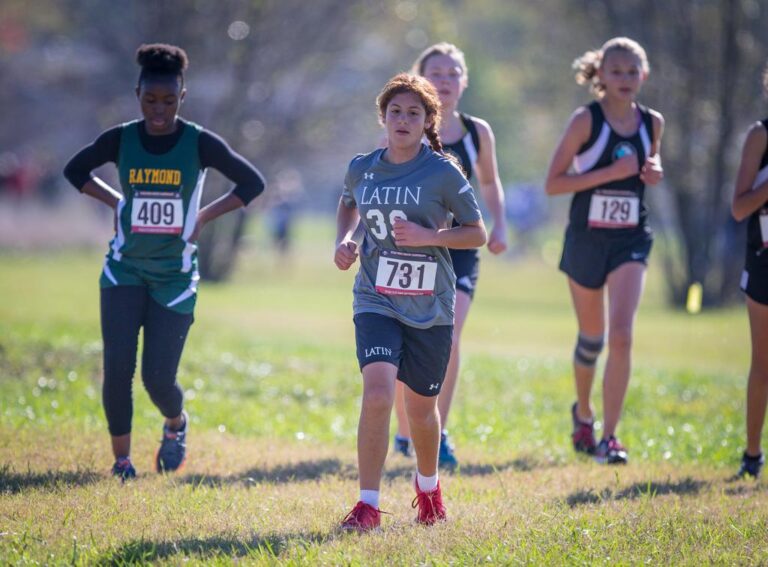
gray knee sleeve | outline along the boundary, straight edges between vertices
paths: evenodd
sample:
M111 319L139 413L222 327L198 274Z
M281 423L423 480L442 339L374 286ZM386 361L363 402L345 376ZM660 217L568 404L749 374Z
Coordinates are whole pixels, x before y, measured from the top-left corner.
M604 339L602 336L598 337L592 337L580 334L578 336L577 343L574 352L574 359L578 364L589 367L594 367L601 352L604 346Z

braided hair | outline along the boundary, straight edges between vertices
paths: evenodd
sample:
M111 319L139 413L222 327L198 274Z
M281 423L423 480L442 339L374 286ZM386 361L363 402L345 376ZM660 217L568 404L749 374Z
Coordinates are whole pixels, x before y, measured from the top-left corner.
M400 73L388 81L378 96L376 102L380 122L383 126L387 107L394 96L404 93L412 93L418 96L425 110L426 121L429 125L425 127L425 134L432 149L437 152L446 155L439 137L439 131L441 118L440 111L441 105L439 97L433 85L426 79L418 75L406 73Z

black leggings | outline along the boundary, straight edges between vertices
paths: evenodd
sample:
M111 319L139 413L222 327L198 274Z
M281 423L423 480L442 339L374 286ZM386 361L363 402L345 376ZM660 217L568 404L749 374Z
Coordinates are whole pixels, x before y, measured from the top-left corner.
M143 326L142 381L153 402L166 418L178 417L182 412L183 393L176 380L178 366L189 329L193 321L193 315L177 313L161 305L151 298L147 288L142 286L116 286L101 289L101 324L104 347L104 368L103 401L110 434L116 436L130 433L133 410L132 391L132 381L136 366L139 329Z

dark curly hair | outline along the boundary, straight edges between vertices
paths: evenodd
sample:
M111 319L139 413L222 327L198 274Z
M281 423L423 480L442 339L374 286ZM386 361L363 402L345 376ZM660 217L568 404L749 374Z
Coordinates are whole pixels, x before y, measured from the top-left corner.
M184 72L188 66L188 57L186 53L182 48L172 45L160 43L144 44L137 49L136 56L136 61L141 67L138 83L148 79L158 78L179 77L182 86L184 82Z
M380 122L384 123L387 107L394 96L403 93L412 93L418 96L424 107L427 121L432 120L431 124L425 128L425 134L433 150L444 154L442 145L438 135L441 117L440 112L441 103L437 92L432 84L426 79L418 75L401 73L389 80L377 97L376 101Z

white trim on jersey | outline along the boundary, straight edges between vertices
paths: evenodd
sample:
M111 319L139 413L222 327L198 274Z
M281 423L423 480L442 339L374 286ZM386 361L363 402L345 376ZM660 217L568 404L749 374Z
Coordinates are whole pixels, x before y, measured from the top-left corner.
M207 170L204 170L198 177L197 183L190 200L186 215L182 237L185 243L185 247L182 253L182 265L181 272L186 273L192 269L192 256L197 249L196 244L188 242L188 240L195 228L197 215L199 211L202 194L202 190L205 180Z
M768 164L765 167L759 170L757 174L754 182L752 186L752 190L756 188L767 180L768 180Z
M651 143L649 135L644 121L639 128L639 134L643 145L644 151L646 158L651 155ZM644 164L640 164L641 167Z
M116 212L117 224L117 233L112 245L112 258L116 261L121 261L122 254L121 254L120 250L125 243L125 237L120 219L122 211L126 203L126 199L123 198L118 202Z
M574 171L579 174L589 171L595 166L606 147L611 133L611 129L607 121L603 121L603 124L599 136L593 145L580 154L574 156L572 164Z
M197 287L200 277L197 269L193 274L189 285L187 289L174 299L165 305L168 307L172 307L182 302L195 294L197 290Z
M108 258L105 258L105 260L103 270L104 275L115 285L118 285L117 279L116 279L111 271L108 266Z
M471 185L468 183L467 183L459 189L458 193L461 194L462 194L472 189Z
M473 143L471 133L467 132L467 134L462 138L462 142L464 146L471 163L473 172L476 174L477 167L478 155L477 151Z

